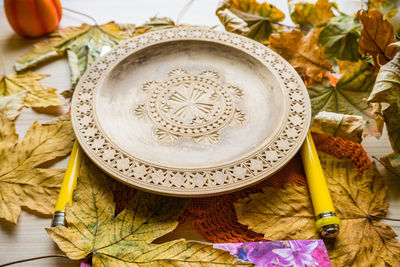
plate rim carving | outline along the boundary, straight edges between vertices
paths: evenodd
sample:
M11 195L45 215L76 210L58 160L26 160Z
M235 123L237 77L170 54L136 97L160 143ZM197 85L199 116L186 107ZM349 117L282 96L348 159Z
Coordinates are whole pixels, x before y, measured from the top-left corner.
M111 176L124 183L142 190L165 195L185 197L194 197L224 194L250 186L267 178L282 168L298 151L306 136L311 120L311 106L307 90L301 78L290 64L275 52L261 44L248 38L227 32L195 27L182 27L146 33L121 42L105 55L94 62L81 78L75 90L71 105L71 119L76 136L83 150L94 163ZM162 166L141 160L125 152L109 139L100 127L94 106L97 91L110 70L128 56L150 46L173 41L206 41L212 43L218 43L241 51L256 59L269 69L281 86L287 100L285 121L270 141L255 152L245 157L224 165L198 169L179 169Z

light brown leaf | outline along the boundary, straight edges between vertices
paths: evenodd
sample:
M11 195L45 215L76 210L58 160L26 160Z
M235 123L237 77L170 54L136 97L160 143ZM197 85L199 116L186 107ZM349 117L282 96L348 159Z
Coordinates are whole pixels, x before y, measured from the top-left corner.
M383 266L387 264L394 266L400 266L400 244L396 239L396 233L388 226L378 221L380 217L384 217L388 209L388 204L385 200L387 193L387 189L383 183L382 177L378 177L376 169L374 165L364 172L361 178L352 163L346 160L340 160L322 153L319 153L321 161L336 211L342 222L341 230L334 244L327 246L332 266ZM306 187L297 187L290 184L281 189L266 187L262 193L250 195L249 198L241 199L235 204L238 221L256 232L264 234L264 238L274 240L297 239L312 239L320 237L314 226L315 221L310 198Z
M279 34L272 34L270 38L270 47L282 56L301 74L305 74L314 80L320 81L324 75L326 75L330 72L332 67L330 63L325 59L324 50L318 43L317 35L311 29L305 37L299 30L294 30L289 33L284 32Z
M19 115L20 111L24 105L24 101L26 93L25 91L20 91L20 92L6 96L0 97L0 113L4 111L6 111L6 113L8 118L13 120L14 119Z
M213 248L212 245L186 241L181 239L159 244L151 243L156 239L174 230L178 224L177 219L186 207L188 200L161 196L143 192L137 191L124 210L116 216L113 198L112 189L125 190L123 185L115 183L92 164L87 159L81 169L76 189L74 193L73 204L66 209L66 216L68 223L68 227L60 226L46 230L59 247L69 258L77 260L92 256L93 267L100 266L222 266L252 266L252 264L241 261L235 256L230 255L229 252Z
M217 10L216 14L219 18L221 22L224 26L227 31L230 32L242 35L246 35L250 30L248 27L246 22L245 22L233 13L228 9L225 9L221 10Z
M71 151L74 135L71 123L67 121L60 122L54 125L48 126L43 126L36 122L28 129L23 140L18 143L18 136L15 132L15 125L2 113L0 117L0 218L16 223L22 207L26 207L42 214L52 214L60 185L62 181L64 170L60 169L49 169L37 167L42 164L66 155Z
M55 88L47 88L39 81L41 80L48 76L48 75L31 72L25 72L27 73L14 74L6 76L0 76L0 96L7 96L14 95L21 92L25 92L24 106L29 107L47 107L51 106L64 105L64 102L60 98L60 97L57 93ZM16 102L19 98L15 98Z
M368 10L370 11L358 10L357 16L361 23L362 24L361 37L359 41L360 51L363 55L371 55L375 63L377 70L380 66L385 64L392 59L398 50L398 47L390 44L397 42L394 36L394 30L392 25L388 20L384 19L382 13L377 10Z
M314 119L311 129L312 132L326 134L335 137L339 137L359 143L362 141L362 137L363 129L366 123L361 116L349 115L342 114L338 113L328 112L320 112Z

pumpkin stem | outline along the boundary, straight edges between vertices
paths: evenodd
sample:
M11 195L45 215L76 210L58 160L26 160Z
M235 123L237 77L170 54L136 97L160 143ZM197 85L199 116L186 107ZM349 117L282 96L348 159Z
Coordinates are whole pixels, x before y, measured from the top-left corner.
M74 13L79 15L84 16L90 19L94 22L95 26L98 26L98 24L95 18L91 16L81 12L74 10L69 8L63 7L63 10L70 11L68 12Z
M3 71L3 75L6 76L6 69L5 60L2 52L0 49L0 59Z

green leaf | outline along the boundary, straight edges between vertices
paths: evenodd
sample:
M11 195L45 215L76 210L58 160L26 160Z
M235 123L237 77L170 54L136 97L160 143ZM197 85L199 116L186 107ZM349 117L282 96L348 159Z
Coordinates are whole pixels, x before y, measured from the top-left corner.
M84 24L79 27L71 27L59 29L52 33L49 39L39 43L32 49L18 59L15 65L16 71L22 71L61 56L67 53L71 72L71 85L73 89L81 76L90 65L98 58L99 58L104 47L111 47L130 36L122 30L113 21L103 25L95 26Z
M213 248L211 244L205 244L180 240L176 240L160 244L152 243L158 238L174 230L178 224L177 220L189 201L184 199L165 197L137 191L124 210L119 214L115 216L115 205L113 199L112 189L126 190L123 186L112 181L107 177L87 159L82 167L77 186L74 193L73 204L66 209L66 216L68 223L68 227L60 226L46 229L50 236L65 253L69 258L79 260L93 255L92 263L94 267L99 266L225 266L253 265L241 261L227 252Z
M349 19L333 19L323 28L319 34L318 40L325 48L325 56L330 59L336 58L340 60L357 61L362 57L359 51L359 47L358 40L360 36L360 24L354 21L353 17L349 17Z
M374 115L372 112L372 107L368 105L366 100L372 90L376 75L374 73L370 65L364 62L359 62L341 77L335 86L331 84L328 80L324 80L322 83L313 83L307 87L311 99L312 111L312 115L315 116L321 111L325 111L345 114L362 116L367 122L367 133L374 135L379 135L374 119Z
M225 0L220 6L217 10L217 14L228 31L232 28L228 26L229 20L227 20L222 16L227 14L225 13L218 12L227 9L232 13L242 20L246 23L249 30L245 31L246 36L260 42L268 41L270 34L277 30L274 24L282 21L285 17L283 12L282 12L274 6L265 2L259 3L255 0ZM240 24L238 21L236 24Z

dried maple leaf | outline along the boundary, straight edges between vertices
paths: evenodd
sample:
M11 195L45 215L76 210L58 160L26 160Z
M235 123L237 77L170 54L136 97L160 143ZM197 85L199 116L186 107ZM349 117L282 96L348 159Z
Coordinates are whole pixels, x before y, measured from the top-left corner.
M375 136L381 135L377 128L372 108L366 101L373 87L376 75L372 70L372 68L368 63L360 62L344 74L334 87L326 78L322 83L314 83L307 86L311 101L313 116L316 116L319 112L324 111L332 112L350 115L362 116L367 121L366 126L365 133Z
M160 244L151 243L156 239L174 230L178 224L177 219L184 210L187 204L187 200L160 196L137 191L124 210L115 217L115 205L113 200L112 187L118 187L123 191L123 186L113 182L91 163L87 159L82 167L72 205L66 207L66 216L68 223L68 227L62 226L46 229L50 236L65 253L69 258L77 260L92 256L93 266L152 266L156 265L163 266L218 266L222 265L226 266L253 265L241 261L227 252L213 248L211 244L205 244L180 240L176 240Z
M64 173L63 169L48 169L37 167L42 164L66 155L71 151L74 135L72 127L69 121L60 122L54 125L44 126L36 122L28 129L23 140L18 143L18 136L15 131L15 125L7 118L5 114L0 114L0 218L16 223L22 207L26 207L42 214L52 214Z
M23 107L44 107L55 106L64 104L57 93L55 88L47 88L39 81L41 80L48 76L48 75L31 72L24 72L26 73L15 74L4 76L0 76L0 111L7 108L10 118L15 118L19 113L18 111L22 108L21 101L22 98Z
M360 51L363 55L370 55L373 59L377 68L385 64L393 58L397 51L398 47L390 44L397 42L394 36L394 30L392 25L388 20L384 19L382 13L377 10L373 10L367 11L361 10L357 12L357 16L361 23L362 27L361 33L361 37L359 41Z
M5 111L9 119L14 119L19 115L20 111L24 105L24 101L26 93L27 92L21 91L20 92L6 96L4 96L0 97L0 112L1 112Z
M361 57L359 51L359 47L358 40L360 36L360 24L354 20L354 17L348 16L340 16L333 19L329 21L319 33L318 38L319 43L323 45L325 49L325 56L328 58L333 59L333 58L341 60L358 61Z
M246 35L248 37L261 42L267 41L272 32L276 31L274 24L284 19L284 13L282 12L274 6L265 2L259 3L255 0L224 0L216 12L220 20L228 31L234 30L238 33L237 27L239 24L241 33ZM241 20L247 25L247 28L238 21ZM227 14L231 16L227 19ZM231 14L235 14L234 18ZM228 11L223 11L227 9Z
M270 37L270 47L282 56L301 74L305 73L309 77L314 80L321 80L322 75L328 74L331 70L332 66L325 58L323 47L319 46L316 34L311 29L305 37L299 30L294 30L289 33L284 32L279 34L272 34Z
M339 137L359 143L362 141L362 134L365 123L364 119L360 116L342 114L330 112L320 112L315 117L313 123L311 127L311 131L317 133L322 133L327 134L334 137Z
M388 193L381 177L377 177L377 172L374 165L365 171L361 178L356 168L347 160L340 160L322 153L320 157L334 205L337 213L342 221L341 229L335 243L327 246L330 260L333 266L383 266L387 264L394 266L400 266L400 244L396 239L396 233L388 226L379 222L379 218L385 215L388 209L388 203L384 201ZM280 189L265 187L262 193L250 195L249 198L241 199L235 204L238 221L256 232L264 234L264 238L270 240L303 239L314 239L319 237L314 225L315 219L307 187L297 187L293 185L288 185Z
M333 13L332 8L337 8L337 4L333 2L329 2L329 0L318 0L315 4L306 2L296 2L293 6L293 1L289 0L289 5L290 15L293 22L299 25L302 29L306 29L308 30L317 27L321 26L328 22L330 18L334 17Z
M130 36L123 31L113 22L110 22L102 25L92 25L84 24L78 27L70 27L59 29L52 33L48 39L35 45L33 49L29 51L18 59L15 65L16 71L21 71L30 68L54 58L60 57L66 53L68 57L68 60L71 72L71 87L75 87L80 77L95 60L99 58L104 47L111 47Z

